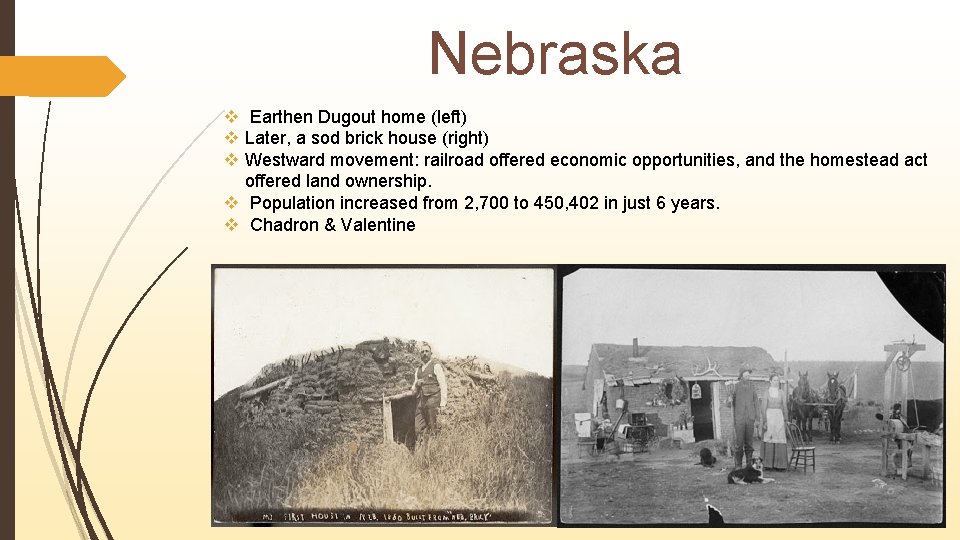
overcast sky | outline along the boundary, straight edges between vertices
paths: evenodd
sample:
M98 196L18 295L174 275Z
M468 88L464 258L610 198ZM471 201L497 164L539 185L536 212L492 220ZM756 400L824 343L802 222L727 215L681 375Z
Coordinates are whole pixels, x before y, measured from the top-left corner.
M644 345L757 346L764 348L778 361L783 361L785 350L789 351L789 360L881 361L885 359L884 345L900 339L926 344L928 350L916 353L914 360L944 360L944 346L907 315L874 272L823 272L583 269L567 276L564 281L562 362L566 364L586 364L592 343L630 344L635 336Z
M390 336L431 342L434 352L442 356L474 355L551 376L553 357L553 271L549 269L231 269L216 269L214 325L215 360L214 385L216 397L250 380L263 366L294 354Z

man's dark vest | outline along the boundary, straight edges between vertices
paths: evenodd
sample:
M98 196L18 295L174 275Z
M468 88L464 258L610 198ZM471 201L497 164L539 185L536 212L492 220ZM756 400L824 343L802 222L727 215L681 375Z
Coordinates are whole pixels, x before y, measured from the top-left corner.
M438 393L440 390L439 382L435 372L435 367L437 363L435 359L431 359L428 363L417 368L417 377L420 382L421 380L421 390L424 395L432 395Z

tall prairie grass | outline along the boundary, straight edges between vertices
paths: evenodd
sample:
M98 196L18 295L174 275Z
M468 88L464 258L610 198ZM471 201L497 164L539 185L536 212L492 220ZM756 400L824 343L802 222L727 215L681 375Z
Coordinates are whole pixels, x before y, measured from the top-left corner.
M469 415L440 414L441 431L418 445L412 452L402 445L380 442L379 427L371 434L340 433L333 427L302 422L252 427L215 418L214 465L214 518L229 521L239 512L289 508L306 509L435 510L448 509L511 512L532 520L550 521L552 504L552 380L534 375L514 376L498 375L497 390L488 394L478 393L467 398L483 401L471 404ZM236 414L224 401L222 412Z
M213 470L212 488L214 520L233 521L234 514L269 508L282 508L289 505L288 500L303 474L310 468L318 450L317 441L323 440L327 428L311 422L296 422L280 416L267 423L243 425L239 414L234 408L240 392L231 392L221 398L214 407Z

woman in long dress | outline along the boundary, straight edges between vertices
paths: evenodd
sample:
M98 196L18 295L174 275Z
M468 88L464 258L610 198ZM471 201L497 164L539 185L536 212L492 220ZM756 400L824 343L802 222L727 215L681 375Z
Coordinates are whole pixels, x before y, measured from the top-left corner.
M763 413L763 437L761 445L761 456L765 467L775 469L786 469L788 464L788 456L786 438L785 413L787 409L787 395L780 387L780 377L775 374L771 376L769 388L761 397L761 409Z

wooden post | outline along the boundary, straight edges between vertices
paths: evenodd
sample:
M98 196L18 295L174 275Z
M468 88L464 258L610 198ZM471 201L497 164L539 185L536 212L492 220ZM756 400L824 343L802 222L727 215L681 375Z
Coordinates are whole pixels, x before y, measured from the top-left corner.
M881 478L885 478L888 473L888 459L890 439L886 436L882 436L881 441L882 451L881 474Z
M896 380L894 372L900 370L896 366L896 360L901 354L909 360L917 352L926 350L925 344L896 342L884 346L884 350L887 354L884 378L884 409L883 414L889 414L889 408L897 401L901 402L902 414L907 415L907 397L909 378L909 370L902 372L900 392L895 392Z
M714 427L714 439L722 440L721 426L720 407L719 403L721 398L721 392L722 384L720 381L711 382L712 404L712 411Z
M902 480L906 481L908 476L908 470L910 465L908 457L911 455L913 445L913 441L909 439L904 439L902 442L902 449L900 462L902 467Z
M290 379L290 375L257 388L252 389L241 393L238 399L243 400L249 399L257 396L263 393L271 391L275 388L285 383Z
M383 432L384 443L393 442L394 438L393 434L392 415L392 402L386 398L384 394L382 395Z
M881 411L885 418L889 415L889 411L893 400L893 365L892 360L896 352L889 352L887 360L885 364L886 368L884 372L884 389L882 411Z

